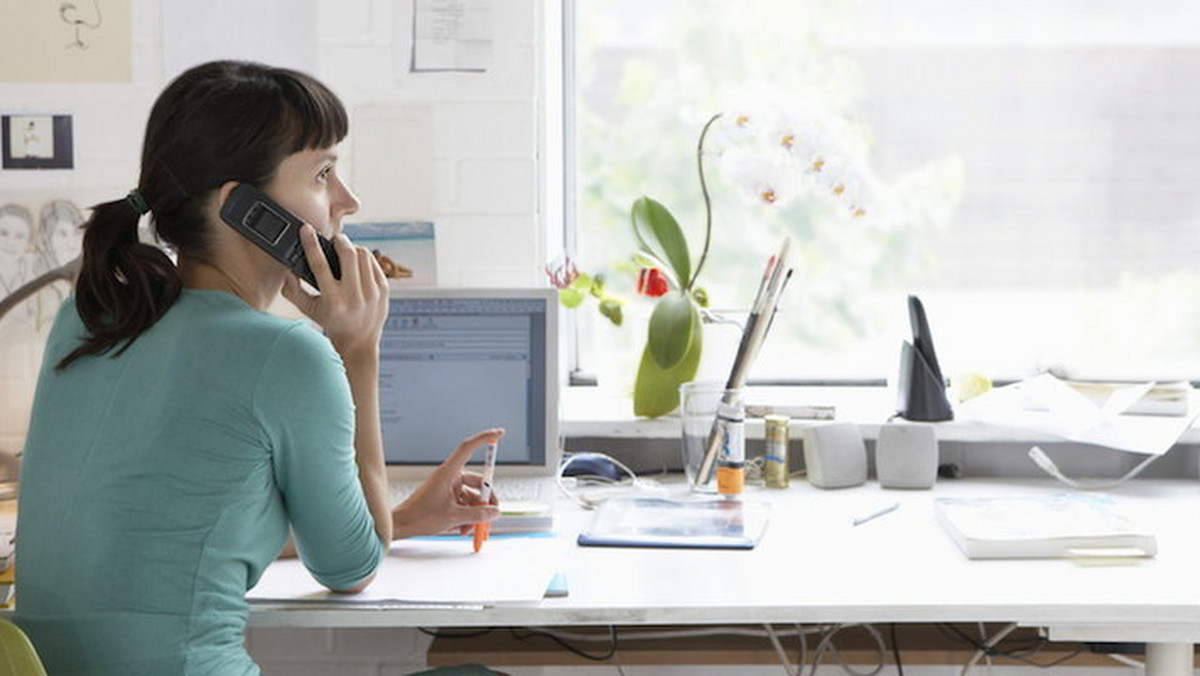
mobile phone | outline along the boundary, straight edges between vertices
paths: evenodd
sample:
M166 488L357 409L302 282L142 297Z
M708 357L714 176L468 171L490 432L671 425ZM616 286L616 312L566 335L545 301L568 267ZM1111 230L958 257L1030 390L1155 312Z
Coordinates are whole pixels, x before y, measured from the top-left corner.
M220 211L220 218L316 289L320 287L306 259L298 231L304 222L258 189L248 183L239 183L232 191ZM341 279L340 262L331 241L318 234L318 241L335 279Z

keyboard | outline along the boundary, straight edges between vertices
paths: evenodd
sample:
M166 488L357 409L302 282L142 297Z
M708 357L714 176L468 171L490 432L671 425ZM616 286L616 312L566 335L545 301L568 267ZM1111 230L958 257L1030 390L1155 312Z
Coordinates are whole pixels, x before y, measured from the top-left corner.
M499 501L520 501L553 502L559 493L554 477L509 477L496 479L493 483L493 489ZM398 505L412 495L421 482L417 481L393 481L390 485L391 504Z

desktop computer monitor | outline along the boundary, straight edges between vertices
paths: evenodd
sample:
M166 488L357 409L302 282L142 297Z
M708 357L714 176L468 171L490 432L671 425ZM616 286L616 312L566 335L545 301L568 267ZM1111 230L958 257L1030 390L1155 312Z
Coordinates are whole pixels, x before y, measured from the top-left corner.
M484 429L498 426L507 429L497 456L497 476L553 476L558 460L558 302L554 289L398 288L391 290L389 314L381 337L380 404L385 456L392 479L421 479L448 455L462 439Z

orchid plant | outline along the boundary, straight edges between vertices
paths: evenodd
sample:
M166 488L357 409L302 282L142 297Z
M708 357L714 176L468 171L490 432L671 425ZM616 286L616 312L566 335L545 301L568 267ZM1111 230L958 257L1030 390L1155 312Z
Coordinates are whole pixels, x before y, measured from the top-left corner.
M703 242L695 258L683 229L667 206L645 195L632 204L630 219L638 247L632 258L638 267L637 293L657 298L648 323L647 338L634 383L633 402L635 415L650 417L665 415L679 406L679 386L695 378L700 362L708 296L698 282L707 260L712 239L712 204L705 170L706 140L723 113L716 113L703 124L696 147L696 162L705 215ZM748 201L779 207L807 191L841 201L853 216L865 216L873 182L867 173L838 142L834 123L818 115L789 113L768 110L763 113L736 112L729 115L731 145L721 155L722 174ZM590 296L598 300L600 312L616 325L622 324L622 299L609 294L603 276L580 273L570 260L546 269L564 307L578 307Z

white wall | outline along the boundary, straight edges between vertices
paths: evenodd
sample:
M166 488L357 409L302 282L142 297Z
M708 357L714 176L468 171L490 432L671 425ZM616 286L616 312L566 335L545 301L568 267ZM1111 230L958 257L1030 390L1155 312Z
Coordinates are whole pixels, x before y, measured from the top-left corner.
M411 72L413 2L407 0L277 0L284 24L317 34L316 44L295 49L297 63L279 63L312 70L343 98L352 116L351 132L342 148L342 170L364 203L355 220L429 219L436 223L438 279L441 285L521 286L541 284L547 246L539 213L539 165L542 15L540 0L501 0L493 8L494 45L492 66L486 73ZM169 72L180 57L179 41L200 44L209 58L262 57L261 42L241 26L247 11L233 0L205 1L207 25L190 24L171 34L171 12L185 6L160 0L132 0L132 82L98 84L0 83L0 113L68 113L74 117L75 169L62 171L0 170L0 204L16 202L34 211L51 198L69 198L82 207L121 196L136 185L144 124L155 97L176 72ZM0 324L0 451L14 453L22 443L47 324L33 317L10 317ZM184 36L168 44L167 34Z

